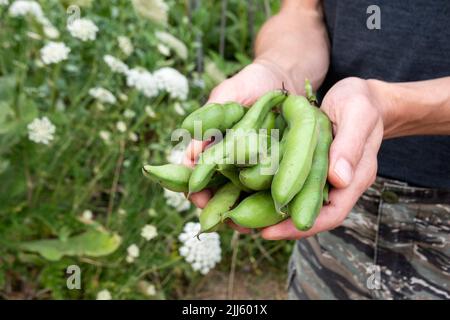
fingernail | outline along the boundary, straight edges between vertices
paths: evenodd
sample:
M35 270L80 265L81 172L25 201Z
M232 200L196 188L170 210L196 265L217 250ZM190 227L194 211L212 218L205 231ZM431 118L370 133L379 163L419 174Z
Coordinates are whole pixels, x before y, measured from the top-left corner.
M335 173L340 179L344 184L349 185L352 179L353 174L353 170L352 167L348 161L342 158L340 158L336 163L334 170Z

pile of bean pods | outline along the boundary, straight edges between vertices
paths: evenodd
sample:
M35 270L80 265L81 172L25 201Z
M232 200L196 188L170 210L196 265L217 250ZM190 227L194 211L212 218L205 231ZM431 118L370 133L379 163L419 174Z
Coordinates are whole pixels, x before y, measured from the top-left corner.
M214 190L214 195L200 214L201 233L215 231L227 218L245 228L262 228L276 224L290 216L298 230L307 230L312 227L324 202L328 201L328 186L327 179L329 150L332 140L332 126L327 116L318 108L309 83L306 82L306 97L289 94L284 90L277 90L266 93L248 109L237 103L209 104L191 113L183 122L181 127L187 130L193 136L196 124L201 123L203 134L213 128L226 135L221 140L216 141L201 154L194 169L182 165L170 164L157 166L147 165L143 167L143 174L167 189L190 194L208 188ZM269 146L263 149L258 147L262 140ZM255 156L259 160L251 163L245 161ZM236 150L240 150L241 163L236 158ZM277 167L274 172L267 171L274 163ZM275 137L275 131L282 139L269 139ZM239 131L241 135L230 134Z

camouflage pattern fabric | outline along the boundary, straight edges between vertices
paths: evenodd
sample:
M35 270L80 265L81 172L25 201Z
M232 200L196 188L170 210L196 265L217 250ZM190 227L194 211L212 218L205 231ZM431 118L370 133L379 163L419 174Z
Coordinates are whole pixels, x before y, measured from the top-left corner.
M440 190L412 187L398 181L378 178L373 186L364 193L343 224L337 228L297 242L289 264L288 286L290 299L450 299L450 190Z

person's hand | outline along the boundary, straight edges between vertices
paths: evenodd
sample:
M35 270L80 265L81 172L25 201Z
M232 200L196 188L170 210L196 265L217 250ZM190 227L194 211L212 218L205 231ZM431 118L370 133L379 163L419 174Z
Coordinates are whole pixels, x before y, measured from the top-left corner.
M335 84L324 97L321 108L328 116L333 124L334 140L330 149L328 179L333 186L329 195L330 203L323 207L314 225L310 230L303 232L297 230L290 219L284 221L276 225L268 227L262 230L262 237L269 240L296 239L307 237L317 233L335 228L341 224L364 191L375 181L377 170L377 154L383 138L383 120L385 114L380 101L381 95L378 91L376 81L364 80L357 78L346 78Z
M248 106L255 102L261 96L270 90L281 89L283 85L288 91L293 92L294 88L292 82L286 74L276 65L264 60L258 60L243 69L233 77L226 80L213 89L209 98L208 103L221 103L233 101ZM190 144L188 145L183 163L187 166L193 167L199 155L210 142L204 141L192 140ZM206 205L212 195L211 190L203 190L203 191L191 194L190 199L197 207L202 208Z

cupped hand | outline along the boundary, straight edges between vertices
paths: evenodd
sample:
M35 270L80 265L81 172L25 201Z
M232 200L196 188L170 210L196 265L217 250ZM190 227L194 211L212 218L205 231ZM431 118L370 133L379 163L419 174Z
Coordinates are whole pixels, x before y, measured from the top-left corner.
M377 170L377 154L383 138L384 122L385 113L382 107L381 97L375 81L352 78L346 78L335 84L324 97L321 108L328 116L333 124L334 140L330 149L328 179L333 186L329 195L329 204L323 207L314 225L310 230L302 232L297 230L290 218L276 225L268 227L262 230L262 237L269 240L296 239L307 237L317 233L335 228L341 224L364 191L375 181Z
M213 89L207 103L223 103L233 101L248 106L252 104L261 96L270 90L281 89L283 85L288 90L294 90L293 84L281 69L276 65L264 60L259 60L249 65L232 77L226 80ZM184 161L185 165L191 167L195 166L195 162L199 155L209 143L209 141L204 141L192 140L186 150ZM208 189L203 191L191 194L190 199L197 207L202 208L206 205L212 194Z

